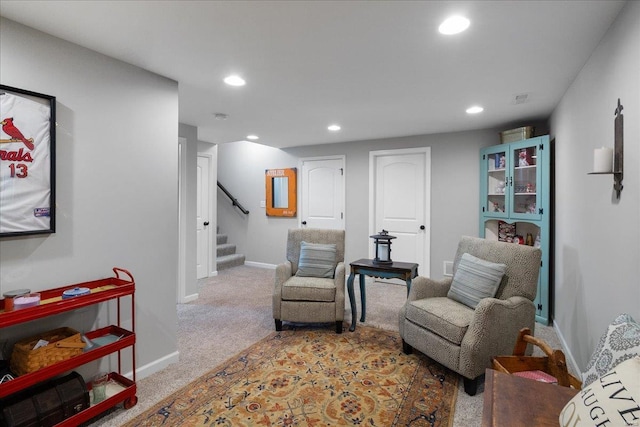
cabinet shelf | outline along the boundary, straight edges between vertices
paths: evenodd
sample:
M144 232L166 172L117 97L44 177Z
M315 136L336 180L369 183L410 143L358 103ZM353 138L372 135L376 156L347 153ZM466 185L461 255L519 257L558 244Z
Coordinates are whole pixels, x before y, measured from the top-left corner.
M135 330L135 305L134 301L135 283L131 274L126 270L114 268L115 277L87 282L41 291L41 302L38 306L12 311L4 311L4 300L0 300L0 328L8 327L116 299L118 306L118 314L117 325L110 325L85 333L88 340L105 343L87 349L82 353L33 372L21 375L12 380L0 384L0 398L6 397L90 362L98 360L114 353L118 353L118 372L109 373L109 378L121 386L121 390L114 395L66 419L56 426L76 426L98 415L122 401L127 409L136 404L135 361L135 332L120 327L120 297L130 296L131 302L132 330ZM133 380L122 376L120 354L121 350L131 347ZM78 287L90 288L91 294L66 299L62 299L63 291ZM121 278L120 273L128 275L128 280Z

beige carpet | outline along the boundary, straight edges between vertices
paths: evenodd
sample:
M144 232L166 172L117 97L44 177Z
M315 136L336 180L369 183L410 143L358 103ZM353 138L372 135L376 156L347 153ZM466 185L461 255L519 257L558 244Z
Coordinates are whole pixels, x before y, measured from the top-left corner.
M271 298L274 270L243 266L220 272L218 276L200 281L199 299L190 304L177 304L178 322L178 348L180 352L180 361L151 376L138 381L138 404L129 410L119 409L93 423L94 426L120 426L200 376L213 369L230 357L265 337L274 331L274 322L271 313ZM407 296L405 286L376 282L367 277L367 325L394 331L398 331L398 312ZM481 426L483 384L479 386L478 394L472 397L465 394L460 380L454 418L454 426L467 427ZM561 348L552 327L537 325L535 334L544 340L553 348ZM350 323L351 313L347 297L345 323ZM355 286L358 311L360 308L358 286Z

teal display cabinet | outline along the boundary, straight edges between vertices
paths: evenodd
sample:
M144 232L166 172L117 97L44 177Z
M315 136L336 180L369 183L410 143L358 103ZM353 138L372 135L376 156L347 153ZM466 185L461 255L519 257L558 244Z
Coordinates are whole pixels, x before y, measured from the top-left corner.
M536 308L536 322L549 324L550 251L551 247L550 222L551 213L550 206L550 171L551 149L548 136L540 136L516 142L486 147L480 151L480 212L479 235L484 238L530 245L540 247L542 251L542 256L537 295L535 302Z

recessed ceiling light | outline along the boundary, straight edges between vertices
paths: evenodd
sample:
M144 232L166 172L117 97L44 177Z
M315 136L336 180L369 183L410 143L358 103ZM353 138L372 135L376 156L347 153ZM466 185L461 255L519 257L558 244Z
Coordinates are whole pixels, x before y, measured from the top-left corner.
M328 126L327 130L335 132L340 130L342 128L339 125L335 124Z
M438 29L440 33L447 35L451 35L459 33L466 30L469 26L470 22L467 18L460 16L453 16L448 18L440 25Z
M483 107L479 106L471 106L473 107L469 107L466 111L466 113L471 114L476 114L481 113L484 109Z
M256 135L249 135L248 134L247 139L252 140L257 140L260 138Z
M225 83L232 86L244 86L246 83L244 79L237 75L229 75L231 76L227 76L224 80Z

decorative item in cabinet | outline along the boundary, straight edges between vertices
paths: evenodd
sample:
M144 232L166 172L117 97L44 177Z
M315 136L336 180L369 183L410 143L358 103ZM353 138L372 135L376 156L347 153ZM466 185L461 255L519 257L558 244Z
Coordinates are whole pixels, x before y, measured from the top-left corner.
M498 226L498 240L505 242L512 242L516 235L516 228L514 224L510 224L503 221L499 221Z
M533 245L542 249L542 259L537 297L535 302L536 308L536 321L546 324L549 322L549 295L551 234L550 236L551 148L549 136L541 136L520 141L483 148L480 153L480 180L479 233L480 237Z
M41 291L41 305L6 312L6 300L0 300L0 328L12 326L104 302L113 301L117 304L117 325L111 325L87 332L84 336L95 345L83 352L80 347L80 353L37 370L26 373L6 382L0 383L0 399L5 399L30 387L86 364L117 353L117 372L108 373L109 382L115 386L106 388L113 393L107 392L106 399L87 408L67 418L55 426L60 427L78 426L121 402L126 410L137 404L136 392L135 311L135 283L132 275L126 269L114 268L114 277ZM122 298L130 299L131 331L121 328ZM131 365L132 379L126 378L122 373L121 352L126 349L131 355ZM75 288L89 288L90 294L62 299L63 292Z

